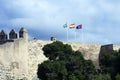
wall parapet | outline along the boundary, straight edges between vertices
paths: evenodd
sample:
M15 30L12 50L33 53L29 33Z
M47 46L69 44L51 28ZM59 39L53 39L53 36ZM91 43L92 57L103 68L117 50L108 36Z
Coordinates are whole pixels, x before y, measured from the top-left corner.
M7 42L14 42L15 39L24 38L26 38L25 34L28 34L26 32L28 31L26 29L22 27L19 32L19 34L17 34L17 33L13 28L9 33L8 35L4 30L1 30L0 33L0 44L3 44ZM18 36L19 36L19 37L18 38Z

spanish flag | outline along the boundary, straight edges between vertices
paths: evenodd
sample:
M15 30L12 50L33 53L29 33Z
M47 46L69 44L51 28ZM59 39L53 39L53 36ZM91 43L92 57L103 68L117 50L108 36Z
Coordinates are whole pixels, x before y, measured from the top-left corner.
M75 28L75 24L70 24L69 28L71 29Z

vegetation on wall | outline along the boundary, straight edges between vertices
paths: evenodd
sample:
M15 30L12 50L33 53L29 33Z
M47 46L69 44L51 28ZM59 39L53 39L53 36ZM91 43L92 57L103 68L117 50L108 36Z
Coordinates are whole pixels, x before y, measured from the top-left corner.
M45 61L41 64L38 65L38 69L37 74L39 79L44 80L120 80L120 73L119 75L120 69L119 70L120 64L119 63L120 57L120 51L116 51L111 55L107 55L101 58L101 70L98 72L96 72L95 66L93 64L91 60L85 60L81 52L77 51L73 51L70 45L66 44L61 43L63 42L57 41L50 44L48 44L43 47L44 55L50 59L46 61Z

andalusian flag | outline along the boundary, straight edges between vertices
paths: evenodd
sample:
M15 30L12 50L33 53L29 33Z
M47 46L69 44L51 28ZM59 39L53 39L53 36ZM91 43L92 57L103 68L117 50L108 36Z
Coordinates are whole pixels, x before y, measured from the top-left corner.
M82 29L82 24L81 24L77 26L76 29Z
M75 24L70 24L69 28L71 29L75 28Z
M67 28L67 23L62 26L65 28Z

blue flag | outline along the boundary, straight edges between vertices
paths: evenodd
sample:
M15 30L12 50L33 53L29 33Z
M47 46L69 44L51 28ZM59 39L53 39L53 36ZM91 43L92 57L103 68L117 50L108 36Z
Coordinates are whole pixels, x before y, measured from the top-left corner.
M76 29L82 29L82 24L81 24L77 26Z

